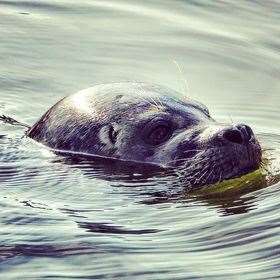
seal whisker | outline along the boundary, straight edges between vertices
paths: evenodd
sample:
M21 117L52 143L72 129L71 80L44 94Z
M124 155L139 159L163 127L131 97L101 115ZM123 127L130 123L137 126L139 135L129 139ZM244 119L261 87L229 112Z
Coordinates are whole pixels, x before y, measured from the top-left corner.
M174 162L185 161L191 159L187 157L184 158L181 158L168 161L167 164ZM195 160L196 158L197 157L193 157L192 160ZM202 158L201 160L203 160ZM205 160L207 160L206 158Z
M183 72L178 62L174 59L173 62L176 66L181 76L181 78L183 81L183 90L185 93L186 95L188 92L188 85L187 81L184 77Z
M208 184L206 183L209 182L209 179L212 174L213 174L214 170L213 167L212 169L209 173L207 177L204 181L204 184Z
M158 107L154 104L150 102L150 101L145 98L140 96L140 99L146 102L152 107L156 107L158 110Z
M222 172L221 170L219 177L218 183L222 182Z
M190 152L201 152L204 150L200 149L193 149L189 150L183 151L184 154Z
M159 105L155 100L155 98L154 100L151 96L150 98L158 110L160 110L161 109Z
M157 98L157 99L162 109L164 108L164 106L162 102L159 97L158 95Z
M206 170L202 173L201 173L199 178L198 179L199 183L202 182L203 182L203 177L207 174L209 170L208 169L204 169Z
M155 106L159 111L160 109L160 107L156 101L150 96L148 97L152 102L152 103L147 100L146 101L153 106ZM143 87L141 84L140 87L139 87L141 91L145 92Z
M262 148L262 152L273 151L276 149L270 148Z

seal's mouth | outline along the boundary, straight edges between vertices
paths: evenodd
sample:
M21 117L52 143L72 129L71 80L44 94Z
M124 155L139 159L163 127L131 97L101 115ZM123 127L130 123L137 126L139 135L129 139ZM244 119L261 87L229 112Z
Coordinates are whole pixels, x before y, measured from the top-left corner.
M191 188L200 187L218 183L228 179L236 178L256 170L261 166L262 160L262 150L258 142L257 142L246 145L239 145L228 147L222 147L208 148L203 151L198 152L192 159L191 162L186 162L176 170L180 178L184 178L184 183Z
M262 157L261 148L258 143L253 145L250 145L246 146L239 150L237 149L234 154L229 156L229 162L230 160L229 168L224 174L224 179L229 179L243 175L253 171L259 168L261 164L262 160ZM221 163L223 164L223 160ZM232 155L232 160L231 158Z

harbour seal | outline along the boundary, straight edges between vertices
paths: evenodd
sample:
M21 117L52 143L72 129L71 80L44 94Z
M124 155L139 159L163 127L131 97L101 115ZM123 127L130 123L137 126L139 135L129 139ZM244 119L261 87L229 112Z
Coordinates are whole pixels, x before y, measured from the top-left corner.
M259 168L262 154L260 145L251 128L244 124L229 125L216 122L211 116L206 106L189 98L184 97L175 91L161 86L144 83L126 82L97 85L64 98L47 111L27 132L27 136L57 151L93 156L131 162L147 163L160 166L164 168L173 168L189 185L196 187L215 183L227 179L237 177Z

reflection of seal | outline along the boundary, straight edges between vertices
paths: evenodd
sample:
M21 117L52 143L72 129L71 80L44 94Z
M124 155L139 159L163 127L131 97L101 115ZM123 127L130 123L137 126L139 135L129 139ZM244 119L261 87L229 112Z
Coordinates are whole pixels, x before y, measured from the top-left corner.
M211 118L207 109L204 105L187 98L181 99L179 94L174 91L159 86L142 83L116 83L96 86L79 92L63 99L55 105L27 132L28 136L56 150L113 158L125 161L145 162L167 167L176 167L176 171L191 185L201 185L214 183L224 179L236 177L258 168L261 162L261 149L250 127L242 124L234 125L226 125L217 123Z

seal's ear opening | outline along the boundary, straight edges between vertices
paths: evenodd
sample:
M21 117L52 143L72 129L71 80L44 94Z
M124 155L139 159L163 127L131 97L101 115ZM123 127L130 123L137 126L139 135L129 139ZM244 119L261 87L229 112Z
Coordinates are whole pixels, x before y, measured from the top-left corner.
M99 137L101 142L107 145L108 143L110 147L112 145L113 145L117 142L117 138L119 133L119 130L116 130L113 124L107 124L103 126L102 126L99 131Z
M117 140L117 135L118 137L119 132L114 129L113 125L110 125L108 132L109 138L112 144L115 144Z

